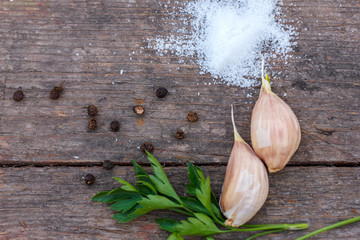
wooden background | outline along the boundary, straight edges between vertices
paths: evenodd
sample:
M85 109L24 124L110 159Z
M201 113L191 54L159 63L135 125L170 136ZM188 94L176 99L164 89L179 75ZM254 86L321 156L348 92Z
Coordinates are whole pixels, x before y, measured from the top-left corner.
M260 89L245 89L223 85L204 85L212 80L209 75L199 75L198 66L189 63L179 64L176 55L157 56L154 50L147 48L147 39L168 35L173 27L170 20L171 8L183 6L186 1L148 0L43 0L0 0L0 231L0 239L166 239L167 233L158 229L154 219L159 216L168 216L167 212L152 213L127 224L119 224L111 218L112 213L107 206L91 202L90 198L97 192L111 189L117 186L111 177L116 176L134 181L130 160L146 163L146 158L139 148L142 142L149 141L155 146L154 155L163 163L171 181L179 192L184 192L183 185L186 175L185 165L191 160L200 165L211 178L214 190L219 196L227 162L233 143L233 134L230 118L230 103L234 104L238 128L245 141L250 141L250 115ZM273 71L282 73L273 81L273 90L290 105L299 119L302 130L302 139L299 149L283 171L270 176L270 193L266 204L251 223L308 222L311 230L360 214L360 116L360 66L359 62L360 20L360 4L358 0L313 0L295 1L285 0L283 7L284 16L299 34L297 47L288 63L272 61ZM359 239L360 225L356 223L318 236L312 239ZM94 133L87 130L88 117L85 107L93 103L99 107L98 121L99 127ZM55 101L49 98L49 90L63 81L64 90L61 98ZM308 231L276 234L261 239L293 239ZM167 88L170 93L165 99L158 99L154 93L159 86ZM18 88L25 92L25 100L16 103L11 97ZM193 124L186 121L188 111L197 111L200 120ZM141 103L147 111L142 117L134 114L131 107ZM88 172L96 175L96 183L91 186L85 184L83 178ZM122 122L120 132L114 133L109 130L109 123L114 120ZM115 162L116 166L111 170L104 170L101 166L105 158ZM228 234L215 239L243 239L247 234ZM173 134L178 128L186 132L185 140L177 140Z

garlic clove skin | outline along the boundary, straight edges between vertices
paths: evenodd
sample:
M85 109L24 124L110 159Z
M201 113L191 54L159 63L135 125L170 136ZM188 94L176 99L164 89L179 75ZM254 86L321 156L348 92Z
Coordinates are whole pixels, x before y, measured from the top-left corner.
M226 171L226 173L220 200L220 207L222 212L227 219L225 222L226 225L234 227L238 227L244 224L248 221L258 212L265 202L268 195L269 187L268 175L265 167L263 163L256 155L249 145L241 138L236 129L233 117L233 108L232 110L232 117L235 139L234 145L230 156Z
M299 122L293 111L291 109L284 101L271 91L270 82L262 77L262 86L260 95L253 110L251 120L251 139L253 148L256 153L266 164L270 173L277 172L284 168L298 148L301 138L301 131Z

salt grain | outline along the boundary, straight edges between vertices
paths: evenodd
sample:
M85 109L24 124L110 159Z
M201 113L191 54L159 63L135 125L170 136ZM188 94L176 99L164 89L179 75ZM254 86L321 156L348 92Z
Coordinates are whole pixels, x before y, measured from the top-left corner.
M295 44L296 35L293 27L285 25L279 16L285 14L281 12L282 1L273 0L225 0L221 1L211 0L195 0L186 4L179 12L169 12L169 15L173 15L173 22L180 19L184 26L174 30L175 34L167 36L158 36L154 39L148 39L148 47L157 50L157 55L162 56L171 54L188 59L197 57L196 63L200 66L200 74L207 72L215 79L214 83L223 82L229 85L234 85L244 87L251 87L259 84L256 78L260 76L260 65L262 56L267 60L275 58L285 60ZM185 26L189 23L191 31Z

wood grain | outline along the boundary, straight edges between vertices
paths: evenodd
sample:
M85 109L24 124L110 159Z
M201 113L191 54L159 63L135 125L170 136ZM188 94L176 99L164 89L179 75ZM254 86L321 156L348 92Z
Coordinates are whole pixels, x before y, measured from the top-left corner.
M154 50L146 48L148 39L171 34L173 21L181 28L183 24L170 8L183 6L185 1L172 2L162 1L119 1L115 0L99 1L25 1L0 2L0 84L1 90L0 137L0 161L5 164L33 164L38 165L61 164L98 164L105 158L125 164L130 158L139 158L143 155L137 148L143 141L151 141L156 149L156 153L169 163L184 163L191 160L201 163L226 163L233 141L230 119L230 104L235 103L237 124L243 137L249 141L250 137L249 129L251 111L258 95L258 89L244 89L223 85L203 85L211 80L210 75L199 75L198 67L189 59L183 64L178 63L179 57L168 54L157 56ZM289 164L295 165L318 164L337 165L359 165L360 159L359 108L359 37L359 6L356 0L342 2L321 0L284 1L283 9L285 22L294 27L299 35L293 56L287 63L273 60L273 74L277 76L273 81L273 91L283 97L298 116L303 132L300 148ZM99 107L99 129L94 133L87 132L86 106L92 103ZM48 97L51 88L63 81L65 90L61 98L55 102ZM131 109L141 98L147 113L142 117L137 117ZM24 101L17 103L12 100L12 93L22 87L26 96ZM160 85L169 89L170 95L161 100L156 98L155 91ZM121 131L116 134L109 132L109 124L113 119L121 120ZM201 119L192 125L186 121L187 111L196 111ZM185 130L186 138L180 142L172 136L178 128ZM326 135L316 127L334 129L333 134Z
M152 142L155 147L155 155L166 167L167 172L176 189L184 194L183 184L186 173L184 164L190 161L201 164L212 180L212 186L219 197L226 165L233 143L233 134L230 118L230 104L234 104L236 123L243 138L250 143L250 116L260 88L245 89L224 84L208 85L213 80L209 74L200 75L194 58L185 58L183 63L179 63L180 58L171 54L157 55L155 50L148 48L149 41L159 36L167 36L174 32L174 27L186 27L176 11L188 1L148 0L41 0L0 1L0 240L57 239L166 239L167 233L158 229L154 221L158 217L181 217L167 212L154 212L127 224L118 224L111 218L112 212L104 205L90 202L90 198L97 192L111 189L117 186L111 177L118 176L134 182L129 160L134 159L142 163L148 162L138 147L145 141ZM302 140L298 150L284 171L270 176L270 195L265 205L252 222L256 223L307 222L313 230L359 214L360 156L360 67L359 63L360 19L360 6L357 0L337 1L321 0L284 1L281 19L298 33L297 45L287 62L274 59L270 62L273 91L286 101L298 116L302 130ZM357 223L320 235L316 239L358 239L360 231ZM100 111L97 117L99 128L92 133L87 130L88 119L86 107L95 103ZM49 98L50 89L64 81L61 99L54 101ZM285 234L277 234L265 239L293 239L305 233L292 232ZM97 178L95 185L87 186L82 178L91 171ZM110 159L118 165L108 172L100 167L104 159ZM24 90L25 98L22 102L14 102L12 97L17 88ZM157 87L166 87L170 94L163 99L158 99L155 94ZM111 133L109 125L112 120L119 120L121 124L120 133ZM187 123L186 116L189 111L198 112L199 122ZM147 112L142 116L135 115L131 107L141 103ZM246 235L228 234L215 239L243 239ZM177 129L183 129L187 136L179 141L173 136Z
M171 213L164 211L151 213L126 224L119 224L110 217L113 213L106 205L91 202L90 198L97 192L112 189L119 186L111 177L121 177L134 183L134 176L132 167L116 167L109 171L105 170L100 167L47 167L41 168L24 167L20 168L1 168L0 173L0 240L17 239L122 239L166 239L167 233L158 229L154 219L160 217L175 217ZM310 224L309 230L314 230L338 221L358 215L360 211L360 194L358 190L360 183L360 173L358 168L316 167L288 167L282 172L270 176L270 191L268 199L265 205L251 222L256 223L288 223L305 222ZM312 239L357 239L360 233L359 222L323 234ZM184 194L184 184L186 180L186 169L182 167L166 167L165 170L176 189L180 194ZM202 167L206 174L211 177L211 185L218 197L226 167ZM304 234L308 231L272 235L266 239L293 239ZM241 239L249 235L236 233L216 236L216 239ZM96 178L95 184L90 186L86 185L83 178L88 173L92 173ZM181 215L174 215L179 219Z

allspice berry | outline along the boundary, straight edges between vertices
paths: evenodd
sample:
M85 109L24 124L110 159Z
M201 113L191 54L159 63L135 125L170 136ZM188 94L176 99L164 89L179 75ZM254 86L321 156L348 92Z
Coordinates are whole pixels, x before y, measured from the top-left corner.
M88 174L84 177L84 179L86 184L88 185L92 185L95 181L96 180L94 175L90 173Z
M163 98L167 95L168 91L166 88L162 87L161 87L157 89L156 92L156 96L159 98Z
M91 104L92 105L89 105L87 109L89 117L90 116L92 116L92 117L97 115L98 111L97 107L95 105Z
M189 112L187 116L187 120L191 122L196 122L198 120L198 116L197 113L193 112Z
M114 164L109 160L104 160L103 165L102 165L105 170L109 170L113 168Z
M19 90L15 91L13 95L13 99L18 102L22 100L23 100L24 96L24 94L22 90Z
M141 105L137 105L133 107L134 112L139 115L140 115L144 114L145 110Z
M120 128L120 123L117 121L113 121L110 123L110 127L113 132L118 132Z
M177 139L183 139L185 136L185 134L183 130L180 129L176 131L175 136Z
M89 118L88 125L88 129L92 131L96 130L97 128L97 120L95 118L91 118L90 120Z
M141 151L145 152L147 151L151 153L154 151L154 147L151 143L147 142L143 142L145 143L142 143L140 147Z

